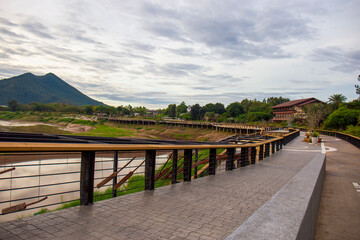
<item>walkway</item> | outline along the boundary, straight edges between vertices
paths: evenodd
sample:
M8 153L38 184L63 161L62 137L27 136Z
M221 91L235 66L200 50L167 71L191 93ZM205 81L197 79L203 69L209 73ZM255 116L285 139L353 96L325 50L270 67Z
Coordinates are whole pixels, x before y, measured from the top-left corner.
M0 238L5 239L95 239L223 239L231 233L282 187L317 154L321 151L320 144L314 145L302 142L302 137L298 137L281 151L251 166L198 179L194 181L163 187L151 192L141 192L95 203L91 206L76 207L0 224Z
M325 146L335 148L338 150L333 152L327 152L326 159L326 172L318 220L317 231L315 239L320 240L345 239L349 240L354 239L360 239L360 186L356 188L357 184L360 185L360 150L347 142L331 137L325 136L324 138Z

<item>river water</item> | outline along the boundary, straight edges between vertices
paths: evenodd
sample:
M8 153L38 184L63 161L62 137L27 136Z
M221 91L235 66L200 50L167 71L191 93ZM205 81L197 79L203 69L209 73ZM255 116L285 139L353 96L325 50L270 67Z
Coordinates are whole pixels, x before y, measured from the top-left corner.
M71 157L62 156L53 160L54 156L47 158L46 155L39 155L39 160L34 160L22 162L3 162L0 167L0 171L7 169L11 167L15 167L14 171L8 172L0 175L0 202L11 200L14 202L10 203L4 203L0 204L0 209L15 205L24 202L29 203L37 200L41 198L40 196L48 196L48 199L40 203L28 207L30 208L64 201L68 201L79 198L79 192L67 193L51 196L53 194L63 192L75 191L80 189L80 161L80 157L74 157L74 154L68 155ZM113 172L113 157L96 157L95 166L95 181L94 186ZM7 221L22 217L30 216L39 211L40 209L22 211L0 216L0 221ZM139 165L144 159L144 157L138 157L133 161L124 169L119 173L118 180ZM168 154L164 154L156 156L156 163L158 167L167 160ZM119 158L118 163L118 168L124 166L132 157ZM138 174L144 174L144 164L135 172ZM29 197L37 197L32 199L17 201L12 200ZM49 209L55 209L61 205L58 205L46 207ZM59 184L50 186L38 187L42 185L50 185L52 184ZM49 174L60 174L58 175L45 176ZM112 180L106 185L111 186ZM66 182L75 182L73 183L61 184ZM24 178L17 178L17 177L27 176ZM104 191L106 187L100 189ZM10 191L5 189L14 189ZM35 157L31 156L32 160Z

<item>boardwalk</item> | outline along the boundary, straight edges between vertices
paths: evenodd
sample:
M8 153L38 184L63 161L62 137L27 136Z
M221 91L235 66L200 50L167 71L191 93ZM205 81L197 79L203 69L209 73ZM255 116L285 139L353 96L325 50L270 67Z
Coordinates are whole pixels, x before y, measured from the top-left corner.
M340 239L355 240L360 239L360 187L355 187L360 184L360 149L359 149L348 143L333 137L324 136L325 146L336 148L338 151L327 152L327 157L326 172L318 220L317 232L315 239L320 240L335 240Z
M281 151L270 157L251 166L206 177L190 182L163 187L151 192L147 191L98 202L90 206L76 207L23 219L0 224L0 238L5 239L131 239L223 239L231 233L282 187L317 154L322 151L320 145L312 145L302 142L302 137L298 137Z

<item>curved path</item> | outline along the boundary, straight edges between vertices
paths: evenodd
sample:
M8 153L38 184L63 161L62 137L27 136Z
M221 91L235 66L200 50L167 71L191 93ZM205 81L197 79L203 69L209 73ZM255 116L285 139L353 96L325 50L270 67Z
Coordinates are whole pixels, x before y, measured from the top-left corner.
M339 239L356 240L360 239L360 149L342 140L332 137L324 136L324 143L326 147L331 147L336 149L336 151L328 151L326 154L326 172L318 219L317 230L315 239L320 240L337 240Z
M253 165L184 183L159 188L154 191L141 192L95 203L91 206L81 206L39 215L10 222L0 223L0 239L143 239L223 239L229 235L277 192L311 160L317 154L322 151L320 144L314 145L302 142L302 137L298 137L281 151Z

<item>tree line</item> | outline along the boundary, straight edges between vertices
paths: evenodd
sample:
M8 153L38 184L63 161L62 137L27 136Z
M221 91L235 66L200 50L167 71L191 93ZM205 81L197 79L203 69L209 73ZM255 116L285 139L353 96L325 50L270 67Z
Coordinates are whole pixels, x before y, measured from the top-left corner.
M154 110L150 110L143 106L134 107L130 105L124 106L122 105L117 107L100 105L98 106L76 106L60 103L40 103L20 104L15 100L9 101L7 110L14 111L54 112L73 113L80 113L90 115L96 115L120 117L140 117L161 119L166 118L200 121L225 122L248 122L269 121L272 117L272 111L271 107L290 100L288 98L278 97L270 97L261 101L255 99L253 100L245 99L240 102L233 102L226 106L221 103L209 103L202 106L197 103L193 105L187 105L183 100L179 105L173 104L169 104L167 108Z

